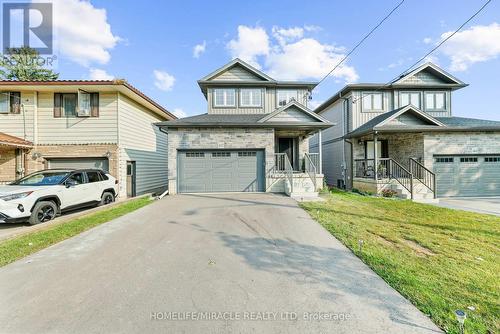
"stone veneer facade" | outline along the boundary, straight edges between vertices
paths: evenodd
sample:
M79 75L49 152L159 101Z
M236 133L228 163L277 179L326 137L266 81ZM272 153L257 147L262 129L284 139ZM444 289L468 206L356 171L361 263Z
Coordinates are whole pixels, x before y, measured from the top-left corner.
M16 149L8 147L0 147L0 184L7 183L12 181L16 179Z

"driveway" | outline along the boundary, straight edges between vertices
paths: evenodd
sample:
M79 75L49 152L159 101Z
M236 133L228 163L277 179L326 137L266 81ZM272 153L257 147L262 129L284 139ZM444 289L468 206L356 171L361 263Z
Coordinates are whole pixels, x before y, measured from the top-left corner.
M0 320L2 332L13 333L114 333L118 332L167 333L433 333L440 332L432 322L390 287L317 223L290 198L272 194L214 194L210 195L179 195L165 198L135 212L81 234L0 269Z
M438 203L436 205L448 208L475 212L479 213L496 215L500 216L500 197L488 197L480 198L474 197L476 198L440 198Z

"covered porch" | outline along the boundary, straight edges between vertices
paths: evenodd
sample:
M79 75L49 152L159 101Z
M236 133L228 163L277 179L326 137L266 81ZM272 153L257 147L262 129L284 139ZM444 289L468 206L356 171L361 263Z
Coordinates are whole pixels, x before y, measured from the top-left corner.
M24 176L27 163L27 155L33 146L32 143L23 139L0 132L0 184L7 184L14 181L19 178Z

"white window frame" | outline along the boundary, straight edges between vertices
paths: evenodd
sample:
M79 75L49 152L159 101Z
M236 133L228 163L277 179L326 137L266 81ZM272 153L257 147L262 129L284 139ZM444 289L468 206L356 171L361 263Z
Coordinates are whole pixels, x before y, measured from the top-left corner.
M62 97L61 112L63 117L78 117L78 98L79 98L77 93L62 93ZM75 112L70 114L67 113L65 106L65 98L69 96L74 96L75 98Z
M428 111L447 111L447 92L443 91L428 91L424 93L424 100L425 110ZM441 94L444 96L443 103L443 108L436 108L436 96L437 94ZM430 109L427 105L427 96L432 94L433 98L433 103L434 107Z
M380 112L384 111L384 93L382 92L372 92L366 91L361 93L361 107L362 111L369 112ZM376 95L380 95L381 97L381 108L379 109L375 109L374 106L374 96ZM365 100L370 102L370 108L365 108Z
M241 88L239 91L239 102L241 107L262 107L262 89L258 88ZM250 98L249 96L250 103L248 104L244 104L243 101L243 93L245 92L249 92L250 94ZM259 103L252 103L254 102L254 98L257 97L258 95L258 99Z
M213 106L216 107L236 107L236 103L237 97L236 93L237 93L235 88L214 88L213 91ZM217 101L217 91L223 91L223 104L218 104ZM234 100L232 104L228 104L228 96L227 92L229 91L233 91Z
M402 107L406 105L407 104L403 105L402 101L402 97L403 95L407 95L409 96L408 100L409 104L413 105L419 108L420 110L422 107L422 103L421 92L417 91L401 91L399 94L399 99L400 107ZM414 95L418 94L418 105L414 105L411 100L411 97L412 93Z
M90 117L91 115L91 94L82 90L78 90L77 103L77 116L80 117Z
M1 92L0 95L0 99L5 99L5 101L0 101L0 114L6 114L10 113L10 93L6 92ZM4 110L2 107L2 105L6 107Z
M298 101L298 90L296 89L277 89L276 94L276 103L277 107L281 107L287 104L293 100ZM281 105L280 104L280 93L285 93L286 95L286 100L285 104Z

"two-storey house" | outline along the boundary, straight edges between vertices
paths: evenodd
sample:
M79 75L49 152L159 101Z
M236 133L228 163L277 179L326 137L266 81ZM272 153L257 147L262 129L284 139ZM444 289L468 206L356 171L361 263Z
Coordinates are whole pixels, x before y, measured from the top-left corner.
M240 60L236 59L197 81L207 101L208 112L205 114L159 123L159 127L168 134L169 193L250 191L261 192L268 191L283 192L296 197L315 196L322 183L322 177L319 161L321 156L309 154L309 136L333 125L307 108L310 92L317 83L313 82L278 81Z
M311 152L323 148L323 169L326 181L330 185L350 189L354 188L378 194L388 188L398 192L401 197L419 199L453 196L500 196L500 122L452 116L452 93L456 90L468 86L461 81L432 63L428 63L388 84L349 84L317 108L315 112L325 118L340 125L324 131L320 142L317 137L311 139Z
M119 195L123 197L158 191L167 188L167 137L153 124L162 120L176 119L166 109L123 80L97 81L73 81L60 80L38 82L0 81L0 182L9 182L38 170L50 168L99 168L107 171L118 179L120 191Z

